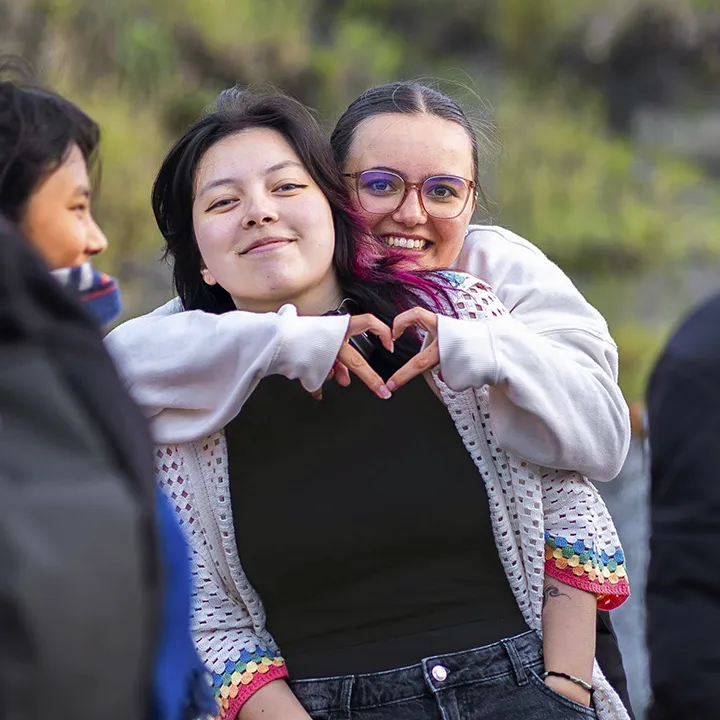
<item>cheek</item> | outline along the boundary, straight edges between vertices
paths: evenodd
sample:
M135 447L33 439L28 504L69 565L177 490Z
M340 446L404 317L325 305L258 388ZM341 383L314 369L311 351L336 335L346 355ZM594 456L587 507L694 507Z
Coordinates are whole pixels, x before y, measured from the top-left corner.
M77 265L85 260L85 252L87 245L87 229L83 220L74 213L63 208L51 212L49 208L34 208L26 220L21 225L30 243L42 256L48 265L53 269Z
M444 254L453 252L457 253L462 245L467 226L467 222L464 216L450 220L441 221L435 220L436 227L439 243L439 248Z
M231 236L230 224L226 215L218 215L220 216L194 218L194 227L197 245L203 260L209 269L218 262L220 256L227 247Z
M367 212L361 207L356 202L353 206L356 214L356 217L363 227L367 229L372 233L387 216Z
M325 198L321 196L314 201L296 207L297 213L294 224L305 226L302 233L306 241L310 240L316 254L323 257L332 257L334 250L335 236L332 212Z

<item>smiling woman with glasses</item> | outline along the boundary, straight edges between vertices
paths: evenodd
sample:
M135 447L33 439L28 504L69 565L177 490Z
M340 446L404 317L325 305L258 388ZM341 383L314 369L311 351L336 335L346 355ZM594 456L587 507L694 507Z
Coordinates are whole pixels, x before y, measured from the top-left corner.
M526 240L502 227L470 224L479 196L483 212L489 207L480 183L480 159L486 134L472 123L458 102L436 89L413 81L392 83L372 88L353 101L338 120L330 138L337 161L346 176L353 179L356 204L370 230L382 242L407 254L414 264L428 269L453 268L486 280L522 329L534 333L537 343L551 342L564 350L565 358L575 370L587 373L582 391L574 396L573 411L588 431L573 450L558 447L548 463L577 468L592 477L604 473L602 466L607 458L625 458L630 436L628 409L616 383L618 367L617 349L602 316L589 305L562 270ZM629 708L624 669L607 613L598 616L597 657ZM568 390L571 376L559 377L557 367L545 375L538 366L533 372L544 374L544 381Z

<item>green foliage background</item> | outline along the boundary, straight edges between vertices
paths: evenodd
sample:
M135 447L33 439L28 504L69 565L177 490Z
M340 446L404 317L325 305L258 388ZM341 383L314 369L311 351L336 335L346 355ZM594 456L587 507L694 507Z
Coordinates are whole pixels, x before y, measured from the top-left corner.
M0 42L34 62L43 80L69 95L99 121L103 129L102 180L97 212L112 245L102 263L127 283L131 312L146 311L158 295L158 278L141 272L159 253L161 242L149 209L149 192L155 172L170 143L222 88L233 83L273 82L319 110L330 123L357 94L372 84L405 77L434 77L451 82L449 88L475 116L488 135L484 176L492 202L486 214L537 244L575 279L608 319L621 348L623 386L630 400L641 397L649 368L670 326L690 301L682 294L653 319L638 317L636 293L653 273L672 272L686 262L717 264L719 246L717 189L693 165L607 135L601 98L556 73L552 62L562 44L594 12L620 19L638 3L619 0L333 0L0 0L0 13L11 19ZM675 3L703 8L705 1ZM170 295L169 285L163 284L159 294Z

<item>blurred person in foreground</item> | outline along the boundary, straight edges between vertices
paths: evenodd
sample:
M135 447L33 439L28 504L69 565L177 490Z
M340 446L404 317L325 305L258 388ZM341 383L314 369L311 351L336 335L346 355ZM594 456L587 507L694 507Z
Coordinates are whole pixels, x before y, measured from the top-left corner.
M720 580L715 570L720 549L720 480L714 460L720 434L720 298L719 294L696 309L679 327L669 341L652 374L647 397L651 460L650 547L647 593L647 632L652 700L647 720L705 719L720 717L718 682L720 674Z
M0 367L0 407L5 441L0 452L0 566L8 569L0 586L0 717L14 719L49 714L62 719L95 718L189 720L214 709L205 672L189 638L189 570L186 545L165 498L153 485L151 441L145 420L124 391L97 329L117 318L121 306L116 281L94 269L89 260L106 248L108 242L92 216L90 169L97 154L100 136L98 125L71 102L54 93L10 80L0 81L0 213L1 244L2 350L5 361ZM86 312L65 297L58 283L85 306ZM33 694L41 677L43 692Z

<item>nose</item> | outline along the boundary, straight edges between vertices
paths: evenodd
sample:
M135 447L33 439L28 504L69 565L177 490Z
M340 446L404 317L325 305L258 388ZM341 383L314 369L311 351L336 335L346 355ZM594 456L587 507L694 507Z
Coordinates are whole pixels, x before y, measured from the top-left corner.
M392 215L393 220L398 223L410 227L421 224L427 223L427 215L420 201L419 189L414 187L409 189L402 203L395 211Z
M108 245L108 241L104 233L93 219L91 225L88 240L88 255L95 255L100 254L106 250Z
M277 221L278 215L268 197L255 197L248 206L247 210L242 222L243 228L248 229L256 227L261 227Z

